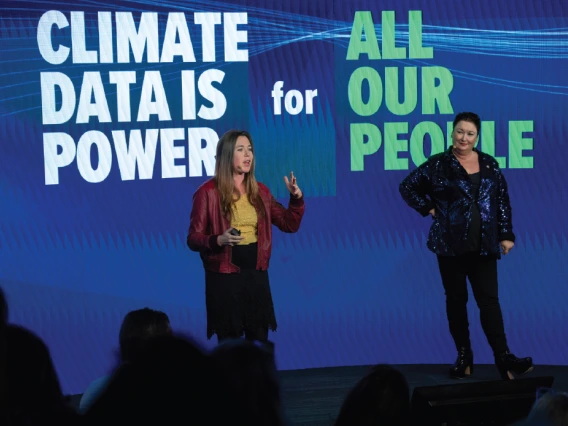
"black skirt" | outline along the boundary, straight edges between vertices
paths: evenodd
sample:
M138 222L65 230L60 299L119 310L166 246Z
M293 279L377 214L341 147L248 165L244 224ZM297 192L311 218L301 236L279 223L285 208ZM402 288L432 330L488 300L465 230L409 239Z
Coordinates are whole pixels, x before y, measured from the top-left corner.
M240 272L229 274L205 271L206 287L207 331L208 340L215 334L220 334L224 336L241 336L248 330L254 331L262 329L276 330L277 325L267 271L256 270L257 252L258 248L256 243L252 244L232 247L232 263L240 268Z

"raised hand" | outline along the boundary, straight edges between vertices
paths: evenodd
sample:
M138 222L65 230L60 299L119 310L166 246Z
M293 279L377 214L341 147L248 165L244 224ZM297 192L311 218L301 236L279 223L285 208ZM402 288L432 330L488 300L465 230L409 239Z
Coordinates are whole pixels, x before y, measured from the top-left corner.
M294 172L290 172L290 178L289 180L287 176L284 176L284 180L287 188L290 193L296 198L301 198L302 196L302 192L298 186L297 184L297 180L293 173Z

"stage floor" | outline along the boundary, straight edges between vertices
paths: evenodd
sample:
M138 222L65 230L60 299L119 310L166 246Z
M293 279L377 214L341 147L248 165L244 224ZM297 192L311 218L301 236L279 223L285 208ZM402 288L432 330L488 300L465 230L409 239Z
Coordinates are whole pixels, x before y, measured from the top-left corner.
M284 371L280 372L285 411L290 424L307 426L332 425L342 403L349 390L364 376L369 367L365 366L355 366L353 367L342 367ZM449 365L392 365L405 374L412 391L415 387L458 384L499 380L498 372L494 365L476 365L475 377L462 380L450 379L447 374ZM557 391L568 392L568 366L536 366L534 371L525 377L554 376L553 388Z
M351 366L349 367L339 367L280 371L283 401L286 415L289 425L316 426L332 426L344 399L349 391L366 373L370 366ZM495 365L475 365L475 377L462 380L449 379L447 372L449 365L392 365L403 373L407 379L412 392L415 387L460 384L500 380ZM537 365L534 371L525 377L553 376L554 380L553 388L557 391L568 392L568 366L541 366ZM71 400L72 404L78 408L81 395L72 395Z

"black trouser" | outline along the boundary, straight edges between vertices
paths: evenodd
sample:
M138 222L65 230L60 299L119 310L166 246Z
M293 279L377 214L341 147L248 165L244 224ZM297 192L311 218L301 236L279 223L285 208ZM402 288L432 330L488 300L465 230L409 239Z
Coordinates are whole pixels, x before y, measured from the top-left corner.
M438 257L439 268L446 296L446 309L450 332L457 347L471 348L467 310L468 292L466 279L469 279L475 299L479 308L482 328L494 353L497 354L508 350L501 309L498 296L498 286L497 259L493 257L481 256L475 253L456 257Z

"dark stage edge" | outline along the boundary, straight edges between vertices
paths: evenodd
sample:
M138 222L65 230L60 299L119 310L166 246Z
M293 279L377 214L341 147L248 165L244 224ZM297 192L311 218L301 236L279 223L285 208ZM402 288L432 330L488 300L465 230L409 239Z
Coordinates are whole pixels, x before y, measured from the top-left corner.
M280 373L285 411L288 420L291 425L315 426L333 425L342 403L350 389L366 374L371 366L353 366L351 367L340 367L282 371ZM407 379L412 392L415 387L459 384L500 380L498 372L495 365L475 365L475 377L461 380L449 379L448 372L449 365L409 365L392 365L403 373ZM546 376L554 376L553 388L557 391L568 392L568 366L541 366L537 365L533 372L522 377L531 378Z
M282 395L288 425L315 426L332 426L343 401L350 390L367 372L371 366L349 366L347 367L336 367L280 371ZM475 376L467 379L457 380L448 377L448 371L449 365L415 365L407 364L405 365L391 365L404 373L412 392L415 387L460 384L500 380L495 365L475 365ZM533 378L547 376L554 377L553 389L559 392L568 392L568 366L557 366L537 365L534 371L522 377ZM74 395L70 397L73 405L78 408L81 395Z

